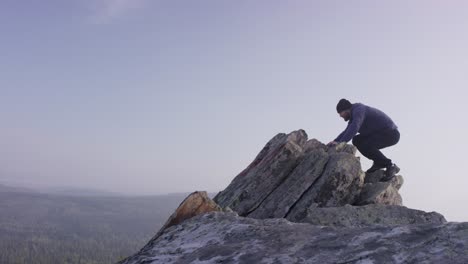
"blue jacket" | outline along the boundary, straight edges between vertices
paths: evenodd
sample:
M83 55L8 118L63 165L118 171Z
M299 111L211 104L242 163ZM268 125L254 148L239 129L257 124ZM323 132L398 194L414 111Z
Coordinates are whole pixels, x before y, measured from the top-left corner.
M380 110L360 103L353 103L351 110L351 117L348 124L346 128L334 141L339 142L347 142L351 140L358 132L362 135L368 135L381 130L388 129L399 129L396 125L391 119L390 117Z

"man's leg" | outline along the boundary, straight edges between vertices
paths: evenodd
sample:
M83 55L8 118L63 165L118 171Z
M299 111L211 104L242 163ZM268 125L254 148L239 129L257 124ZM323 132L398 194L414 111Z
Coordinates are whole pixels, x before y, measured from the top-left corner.
M365 144L368 139L369 138L362 135L358 135L353 138L352 142L354 146L356 146L360 153L364 156L374 161L372 165L369 169L367 169L366 173L372 173L376 171L387 167L386 166L385 164L379 164L374 160L373 156L369 154L369 147Z
M385 130L380 132L367 136L358 135L353 138L353 144L359 149L360 153L369 159L373 160L375 164L383 166L388 166L392 164L391 158L389 159L379 150L389 146L395 145L399 141L400 135L397 130Z

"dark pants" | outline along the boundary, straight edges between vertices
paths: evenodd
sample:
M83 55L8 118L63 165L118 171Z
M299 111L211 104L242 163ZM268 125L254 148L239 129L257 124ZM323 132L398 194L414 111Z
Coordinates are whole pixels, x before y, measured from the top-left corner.
M374 161L374 163L383 166L387 166L392 164L392 160L387 158L383 154L379 149L382 149L394 145L399 142L400 136L400 132L396 129L387 129L368 135L364 136L359 134L354 137L352 141L353 145L357 147L357 148L361 154L369 159Z

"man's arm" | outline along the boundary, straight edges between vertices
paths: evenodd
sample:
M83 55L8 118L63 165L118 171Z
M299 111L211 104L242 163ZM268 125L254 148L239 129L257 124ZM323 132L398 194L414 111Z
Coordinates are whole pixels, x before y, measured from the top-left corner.
M346 129L349 127L349 123L347 127L347 128L336 137L333 141L338 142L340 142L340 140L343 135L346 131Z
M337 142L348 142L356 135L360 128L364 120L365 116L365 109L363 108L357 108L353 113L353 117L352 121L348 124L347 128L339 135L337 139L334 140Z
M327 146L332 146L338 144L340 142L340 138L341 138L345 131L344 131L340 133L337 138L327 144ZM349 124L348 125L349 127Z

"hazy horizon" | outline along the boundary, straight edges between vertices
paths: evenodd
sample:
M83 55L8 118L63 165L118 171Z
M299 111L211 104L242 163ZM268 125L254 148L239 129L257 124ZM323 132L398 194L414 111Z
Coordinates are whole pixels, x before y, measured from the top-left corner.
M288 133L303 128L310 137L328 143L347 126L334 110L341 97L376 107L387 113L399 127L402 136L399 144L383 151L398 164L405 182L400 192L406 207L442 213L449 221L468 221L468 212L460 210L468 201L468 180L462 168L468 125L465 121L465 101L467 96L468 34L468 3L461 1L350 1L169 1L125 0L17 1L7 0L0 3L0 29L2 33L0 73L0 112L2 135L0 139L0 180L48 186L70 186L133 194L156 194L205 190L212 192L223 190L239 172L248 166L265 144L278 133ZM372 164L363 157L363 170Z

